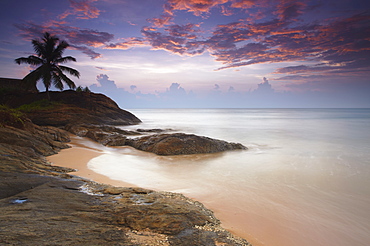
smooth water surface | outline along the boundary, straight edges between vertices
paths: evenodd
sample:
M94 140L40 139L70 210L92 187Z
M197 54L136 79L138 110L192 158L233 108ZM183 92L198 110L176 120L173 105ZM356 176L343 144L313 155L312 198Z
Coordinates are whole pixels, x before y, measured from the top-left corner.
M144 122L140 125L125 127L123 129L152 128L170 129L174 132L186 132L244 144L249 150L215 154L163 157L127 148L111 149L88 163L88 167L97 172L116 179L153 189L180 192L200 201L213 210L226 228L258 245L278 246L321 245L331 246L370 245L370 109L364 109L151 109L145 110L130 110Z

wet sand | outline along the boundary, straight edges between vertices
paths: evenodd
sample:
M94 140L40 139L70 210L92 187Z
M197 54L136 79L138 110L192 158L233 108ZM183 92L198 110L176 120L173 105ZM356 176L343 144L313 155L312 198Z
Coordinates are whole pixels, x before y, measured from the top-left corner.
M113 180L106 176L95 172L87 167L88 162L92 159L101 155L105 152L95 147L85 146L85 143L90 142L92 146L96 145L96 143L88 139L84 138L83 140L71 134L71 141L69 144L72 148L61 150L58 154L46 157L47 159L52 165L71 168L78 170L75 172L71 172L71 174L97 182L111 185L119 187L137 187L137 185L117 180ZM242 228L239 229L237 221L233 221L233 216L229 216L229 211L227 211L221 206L215 206L206 196L201 199L192 197L186 194L186 196L199 201L203 203L207 208L212 210L217 218L221 220L221 225L227 230L235 235L248 240L253 246L263 245L256 239ZM119 146L114 148L120 148Z
M100 174L88 169L87 164L90 160L103 154L103 151L93 148L87 147L77 142L77 137L71 136L71 142L69 145L73 148L65 149L61 150L58 154L47 157L47 160L52 163L52 165L71 168L78 170L75 172L71 172L70 174L74 175L94 181L100 183L108 184L119 187L137 187L136 185L121 181L110 179L109 177ZM83 141L89 141L88 139Z

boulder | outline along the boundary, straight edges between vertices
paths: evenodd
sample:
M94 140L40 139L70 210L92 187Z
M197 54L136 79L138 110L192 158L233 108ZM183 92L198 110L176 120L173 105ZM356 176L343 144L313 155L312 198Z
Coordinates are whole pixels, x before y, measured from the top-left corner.
M84 124L82 125L66 125L65 129L74 134L81 137L87 137L106 146L122 146L126 145L126 136L136 135L140 135L140 133L133 131L126 131L115 127L109 126L104 126L106 125L101 126L89 125Z
M146 136L140 138L132 139L127 139L126 144L131 146L137 149L154 153L158 155L184 155L195 154L214 153L232 150L244 150L248 148L239 143L231 143L221 140L214 139L202 136L198 136L193 134L175 133L173 134L161 134Z

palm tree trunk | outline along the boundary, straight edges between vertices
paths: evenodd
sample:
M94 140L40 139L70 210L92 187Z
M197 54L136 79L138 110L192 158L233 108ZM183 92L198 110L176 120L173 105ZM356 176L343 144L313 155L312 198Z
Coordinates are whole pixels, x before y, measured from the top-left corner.
M46 90L47 96L49 101L51 101L50 94L49 95L49 90L46 86Z

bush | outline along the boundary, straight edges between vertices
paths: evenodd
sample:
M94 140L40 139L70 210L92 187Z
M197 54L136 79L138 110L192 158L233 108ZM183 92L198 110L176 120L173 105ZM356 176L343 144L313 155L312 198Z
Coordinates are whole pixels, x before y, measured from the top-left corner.
M76 92L91 92L89 88L86 86L84 89L82 86L78 86L76 89Z

